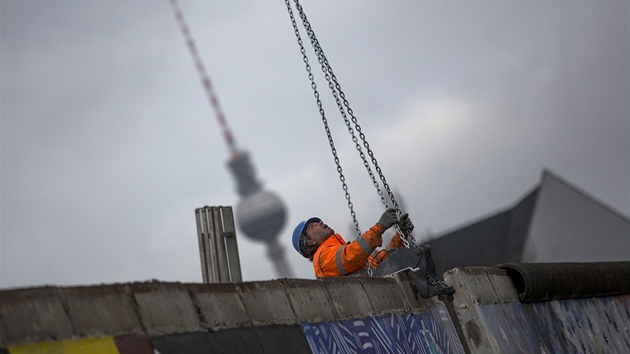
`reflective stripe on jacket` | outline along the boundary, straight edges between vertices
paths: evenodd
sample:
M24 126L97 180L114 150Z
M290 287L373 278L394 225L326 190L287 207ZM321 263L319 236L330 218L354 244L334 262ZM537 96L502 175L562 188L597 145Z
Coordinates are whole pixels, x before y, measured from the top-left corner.
M376 268L388 255L386 250L381 250L376 256L370 256L374 250L382 245L382 235L384 231L381 225L376 224L355 240L347 243L339 234L334 234L324 241L318 248L313 257L313 265L315 274L318 278L329 276L339 276L348 275L367 267L366 260L370 263L371 267ZM397 232L390 242L388 248L399 248L404 245Z

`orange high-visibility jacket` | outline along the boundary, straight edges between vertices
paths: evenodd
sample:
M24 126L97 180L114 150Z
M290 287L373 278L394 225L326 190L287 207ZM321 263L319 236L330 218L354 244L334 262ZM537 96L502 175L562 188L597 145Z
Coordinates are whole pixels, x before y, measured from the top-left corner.
M339 276L348 275L367 267L367 260L372 268L376 268L380 262L387 258L387 250L382 250L373 257L371 255L374 250L382 245L382 234L385 231L381 225L376 224L355 240L351 242L347 242L338 234L334 234L324 241L318 248L313 257L313 265L315 273L318 278L330 276ZM403 247L403 243L397 232L390 242L388 248L390 249Z

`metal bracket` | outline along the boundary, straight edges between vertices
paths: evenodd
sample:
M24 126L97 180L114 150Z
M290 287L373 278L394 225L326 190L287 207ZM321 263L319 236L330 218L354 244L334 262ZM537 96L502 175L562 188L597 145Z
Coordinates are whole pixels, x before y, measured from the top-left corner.
M390 276L402 272L409 272L413 280L412 286L416 297L429 298L437 295L440 301L446 300L452 302L454 298L455 291L453 287L438 279L436 275L435 265L433 261L430 246L426 245L412 248L402 248L391 251L388 258L381 263L374 273L375 276Z

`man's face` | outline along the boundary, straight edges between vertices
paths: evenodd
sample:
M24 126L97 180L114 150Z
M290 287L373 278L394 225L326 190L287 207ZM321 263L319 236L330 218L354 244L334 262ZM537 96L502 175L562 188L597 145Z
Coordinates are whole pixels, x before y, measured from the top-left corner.
M320 220L317 222L313 222L309 223L306 230L306 234L309 236L309 240L315 244L319 245L332 235L334 234L334 230Z

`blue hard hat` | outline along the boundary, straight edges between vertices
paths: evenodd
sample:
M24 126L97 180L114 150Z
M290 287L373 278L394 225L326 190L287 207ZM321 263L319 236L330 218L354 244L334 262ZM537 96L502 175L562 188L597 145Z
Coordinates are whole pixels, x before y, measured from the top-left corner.
M304 229L305 230L307 225L313 222L318 222L322 220L316 217L313 217L309 219L308 220L299 222L297 226L295 228L293 232L292 238L292 242L294 247L298 253L302 254L299 243L300 236L304 233Z

